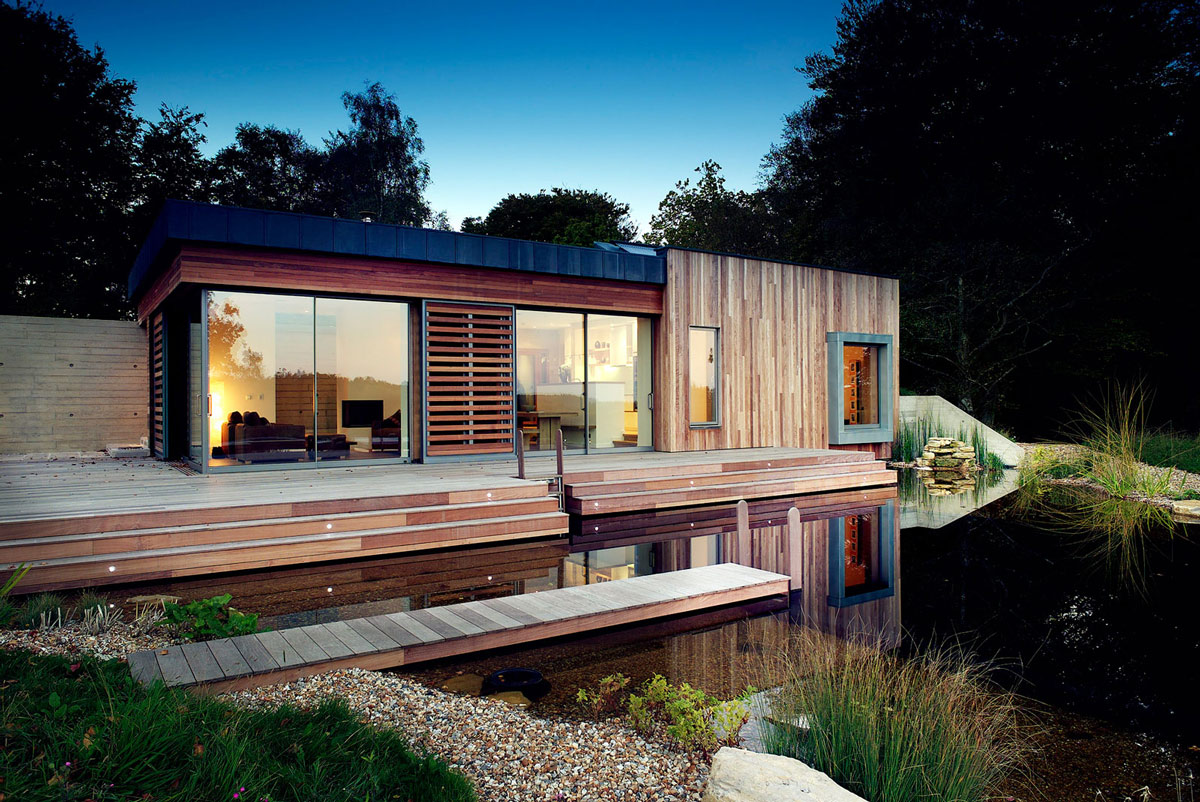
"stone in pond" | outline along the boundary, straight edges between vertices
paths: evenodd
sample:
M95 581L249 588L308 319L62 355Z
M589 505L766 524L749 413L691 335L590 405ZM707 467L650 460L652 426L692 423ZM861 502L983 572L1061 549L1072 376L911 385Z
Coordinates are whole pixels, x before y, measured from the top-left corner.
M724 746L716 753L702 802L866 802L862 798L841 787L826 775L797 760L781 756L758 753Z
M449 678L443 682L441 686L443 690L461 694L476 696L480 695L483 682L483 677L479 675L471 673L464 673Z
M523 693L516 691L505 691L488 696L487 698L498 700L513 706L528 707L533 704Z

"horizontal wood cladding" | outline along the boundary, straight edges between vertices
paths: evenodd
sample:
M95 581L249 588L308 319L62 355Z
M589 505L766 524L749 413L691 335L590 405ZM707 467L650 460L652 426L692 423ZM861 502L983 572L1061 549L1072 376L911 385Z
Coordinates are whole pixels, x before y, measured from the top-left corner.
M659 285L489 268L412 262L364 257L339 256L232 248L183 246L174 265L156 279L139 302L139 319L145 319L179 283L200 285L338 294L354 294L421 299L427 298L642 314L661 314L663 290Z
M663 301L664 311L655 331L655 448L661 452L773 446L828 448L826 332L843 331L893 335L893 347L899 349L898 280L770 261L671 249L667 255L667 280ZM691 429L688 422L689 382L688 337L690 325L719 328L721 426ZM893 359L893 388L898 388L898 359Z
M426 439L425 454L430 457L513 452L514 447L515 404L514 385L514 313L512 307L429 302L425 306L425 351Z
M104 449L107 445L137 443L149 434L150 354L147 332L132 321L120 321L12 316L0 316L0 453L15 454L92 451Z

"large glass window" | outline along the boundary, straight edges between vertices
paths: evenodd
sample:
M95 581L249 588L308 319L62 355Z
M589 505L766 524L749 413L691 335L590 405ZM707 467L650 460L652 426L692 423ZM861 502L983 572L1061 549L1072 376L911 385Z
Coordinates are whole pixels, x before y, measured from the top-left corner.
M516 310L516 392L518 427L526 451L554 450L556 433L562 430L565 449L584 449L589 438L584 397L585 364L584 316L580 314L523 310Z
M718 329L702 327L690 327L689 332L689 422L694 427L719 425L719 346Z
M407 305L387 302L318 298L316 302L317 418L317 456L319 460L387 458L405 457L409 452L409 326Z
M214 291L207 293L208 361L207 413L210 466L221 467L405 457L408 453L409 419L408 396L409 357L407 304L235 292Z
M624 447L651 446L651 413L649 399L651 388L651 328L649 319L629 316L587 315L587 369L589 432L589 449Z

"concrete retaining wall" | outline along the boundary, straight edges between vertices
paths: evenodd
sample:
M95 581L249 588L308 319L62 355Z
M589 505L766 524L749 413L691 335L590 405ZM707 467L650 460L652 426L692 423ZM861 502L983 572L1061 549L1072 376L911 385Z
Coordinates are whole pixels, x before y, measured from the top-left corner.
M899 400L899 415L901 423L914 421L927 416L939 422L945 436L956 437L960 426L969 432L977 428L982 432L989 451L998 455L1007 466L1014 467L1018 465L1023 455L1021 447L940 396L901 396Z
M146 332L132 321L121 321L11 316L0 316L0 454L38 454L103 450L108 444L137 443L148 433L148 348Z

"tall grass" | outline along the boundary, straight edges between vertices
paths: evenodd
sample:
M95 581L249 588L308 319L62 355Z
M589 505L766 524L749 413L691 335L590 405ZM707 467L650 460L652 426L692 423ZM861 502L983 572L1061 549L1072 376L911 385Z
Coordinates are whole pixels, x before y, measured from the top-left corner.
M1080 410L1067 424L1067 433L1086 449L1088 464L1086 476L1111 495L1120 498L1162 496L1171 489L1172 470L1148 469L1143 465L1143 447L1149 431L1148 422L1152 397L1143 383L1124 385L1113 383L1103 393L1082 403Z
M1005 466L1000 457L988 449L985 436L981 426L967 427L964 423L955 428L944 425L938 416L931 413L927 413L915 419L901 419L893 445L893 459L900 462L911 462L920 457L928 440L935 437L956 439L969 444L974 448L978 465L990 471L1003 470Z
M468 802L476 798L467 780L436 759L411 749L396 731L363 725L343 702L326 701L310 712L288 707L249 711L213 698L157 684L144 688L133 681L125 664L82 657L37 656L28 652L0 650L0 716L4 723L0 761L4 798L37 801L90 799L99 802L134 799L182 802L196 800L305 800L393 800Z
M847 642L807 629L797 631L781 661L787 677L770 703L770 716L776 723L764 728L767 751L800 759L872 802L908 802L912 800L979 801L988 799L1003 779L1024 768L1023 757L1032 732L1013 695L990 684L980 668L958 649L939 649L907 661L890 654L871 642Z

